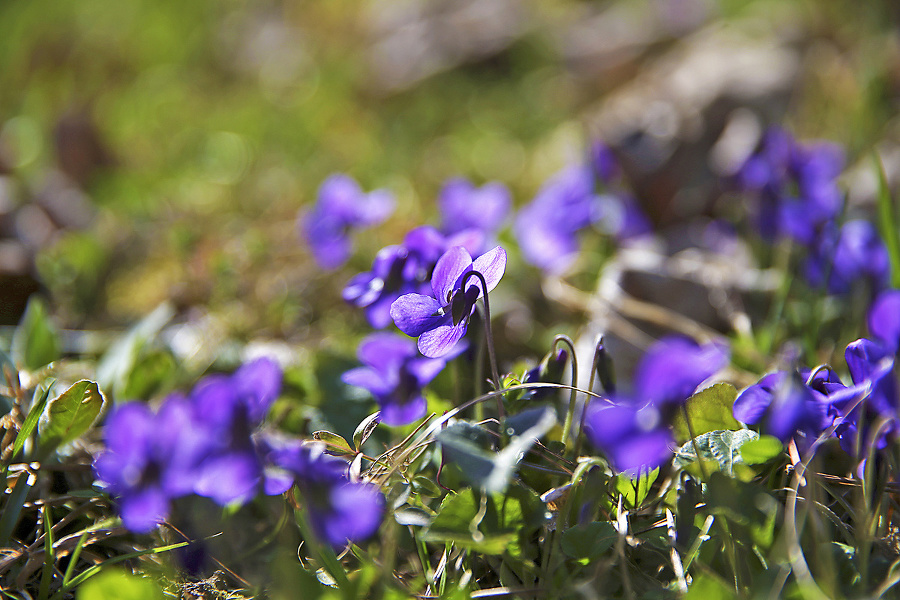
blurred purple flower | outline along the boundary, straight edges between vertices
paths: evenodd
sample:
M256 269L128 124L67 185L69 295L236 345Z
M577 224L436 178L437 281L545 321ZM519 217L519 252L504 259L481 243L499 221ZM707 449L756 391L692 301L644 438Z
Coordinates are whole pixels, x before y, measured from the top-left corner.
M300 224L301 230L313 253L315 259L321 268L331 270L338 268L348 260L351 252L351 244L348 234L350 230L374 226L385 220L394 210L394 201L392 196L384 190L376 190L367 194L363 192L355 180L345 174L335 174L328 177L320 186L316 205L302 217Z
M481 273L485 279L488 293L495 288L504 272L507 258L505 250L498 246L473 261L470 254L462 247L451 248L438 261L431 277L432 295L413 293L403 295L392 304L390 313L398 328L411 337L418 337L418 348L423 355L430 358L439 358L451 352L456 344L465 334L470 316L475 311L475 303L483 294L478 278L472 278L465 290L461 289L462 281L468 272L475 271Z
M585 424L585 434L590 442L605 453L611 464L616 470L632 473L642 468L653 469L665 463L672 455L673 437L658 408L652 404L638 405L626 400L615 403L606 403L594 402L589 406Z
M270 454L270 459L292 476L292 481L298 488L304 509L308 512L308 519L318 537L336 548L344 545L348 541L359 542L374 534L382 522L385 510L385 499L375 484L350 482L347 476L348 466L344 461L328 456L320 444L303 444L283 447Z
M701 345L690 339L679 336L671 336L661 339L651 346L638 365L635 372L634 397L618 395L610 402L591 404L585 417L587 437L591 443L603 451L617 470L632 471L642 467L653 468L661 465L671 456L672 436L666 421L676 406L686 401L698 386L728 363L728 353L724 347L715 343Z
M789 237L807 245L812 243L818 230L837 216L841 208L843 198L836 181L844 165L843 152L837 145L825 142L802 145L783 129L773 127L765 135L758 151L751 156L739 170L738 186L757 195L757 223L763 238Z
M479 188L464 178L453 178L444 183L438 199L442 220L442 230L447 234L454 234L469 229L479 230L488 235L496 233L508 215L512 203L510 192L502 183L490 182Z
M692 339L681 336L668 336L659 340L650 347L641 360L635 371L635 397L642 402L652 402L659 406L682 403L690 397L698 385L728 364L729 356L726 346L716 343L709 343L702 346Z
M106 489L118 498L120 513L124 524L129 530L141 533L148 532L168 516L171 500L191 493L200 467L200 460L207 453L206 440L195 432L192 408L183 397L173 396L168 399L155 414L144 404L134 402L119 405L108 415L104 429L105 450L96 457L93 467L98 480L106 484Z
M531 203L520 210L515 220L514 231L526 261L548 272L561 273L573 263L579 249L577 233L591 224L594 212L594 182L591 169L583 167L570 167L555 176L542 187Z
M389 333L376 333L363 340L358 349L358 358L365 366L345 372L341 378L345 383L363 388L369 391L380 405L382 422L388 425L397 426L409 424L423 417L426 412L426 401L422 393L422 388L438 375L446 363L441 359L432 359L421 357L411 339Z
M806 277L813 286L822 286L827 281L827 290L834 294L850 292L860 280L867 279L875 290L882 289L887 283L890 268L888 252L875 227L867 220L854 220L844 223L837 233L832 227L825 227L817 237L806 263Z
M900 290L890 289L879 294L874 301L867 316L867 323L871 334L881 342L889 352L896 354L900 346Z

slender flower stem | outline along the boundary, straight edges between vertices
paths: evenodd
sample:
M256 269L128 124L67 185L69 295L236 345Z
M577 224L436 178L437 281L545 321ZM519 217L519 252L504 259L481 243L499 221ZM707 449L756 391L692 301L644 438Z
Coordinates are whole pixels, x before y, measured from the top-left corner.
M600 335L595 346L595 349L592 360L592 365L587 390L593 391L594 384L596 379L599 363L603 358L605 354L605 348L603 342L603 336ZM586 415L592 398L592 394L588 394L585 399L580 418L579 427L574 448L574 453L576 460L579 455L581 448L585 424ZM615 389L603 389L607 393L613 393Z
M464 275L460 287L464 291L469 280L474 276L479 279L483 293L485 338L491 366L494 385L496 390L500 390L502 386L497 365L496 354L493 342L491 323L491 316L489 302L488 286L484 276L479 271L470 271ZM501 418L505 415L502 404L502 398L498 395L498 411Z
M571 384L572 388L561 438L564 448L567 447L574 417L577 395L577 360L573 341L568 336L560 334L555 337L551 352L556 352L560 343L568 347L570 353L571 377Z

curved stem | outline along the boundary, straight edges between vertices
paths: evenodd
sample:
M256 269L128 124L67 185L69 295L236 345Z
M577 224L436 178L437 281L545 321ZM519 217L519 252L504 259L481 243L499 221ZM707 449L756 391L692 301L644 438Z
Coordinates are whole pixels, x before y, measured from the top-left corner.
M555 336L552 348L552 352L556 352L560 343L568 347L571 358L571 382L572 388L561 438L564 448L567 447L573 421L577 395L577 360L573 341L566 335L561 334Z
M587 389L592 392L596 378L599 362L604 358L606 353L603 341L603 336L600 335L596 344L594 354L592 360L592 366L590 374L589 383ZM579 427L574 448L575 452L576 459L580 452L584 429L586 416L591 399L591 393L585 399L580 418ZM604 392L611 393L615 391L614 389L604 389Z
M488 287L484 276L479 271L469 271L463 277L460 287L464 291L469 280L474 276L478 278L480 283L483 297L485 316L484 314L485 337L491 366L494 385L496 390L501 390L501 382L497 365L496 356L493 341L491 326L491 316L489 302ZM502 399L498 395L498 411L501 418L505 415L502 404Z

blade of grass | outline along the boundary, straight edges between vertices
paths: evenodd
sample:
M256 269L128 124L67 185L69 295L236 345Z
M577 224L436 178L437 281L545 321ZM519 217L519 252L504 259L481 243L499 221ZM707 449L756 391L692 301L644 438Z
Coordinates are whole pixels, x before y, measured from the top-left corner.
M11 462L19 453L23 448L28 438L34 433L48 400L50 391L54 381L51 380L36 388L32 406L16 438L9 461ZM8 475L8 463L4 467L4 476Z
M46 505L42 509L45 535L44 538L44 563L41 576L39 591L39 600L47 600L49 595L49 591L55 559L55 554L53 546L53 534L52 527L53 525L50 513L50 507Z
M28 472L22 472L19 476L11 493L8 501L0 517L0 547L8 547L12 533L17 522L28 492L36 481L36 474Z
M879 215L878 225L889 255L891 268L891 283L894 288L900 288L900 233L896 211L892 199L883 164L879 156L875 153L874 160L878 178L877 202Z
M102 568L121 562L150 554L157 554L186 546L190 542L181 542L166 546L139 551L114 557L102 562L87 569L69 581L64 583L62 587L49 600L62 600L68 592L99 572Z

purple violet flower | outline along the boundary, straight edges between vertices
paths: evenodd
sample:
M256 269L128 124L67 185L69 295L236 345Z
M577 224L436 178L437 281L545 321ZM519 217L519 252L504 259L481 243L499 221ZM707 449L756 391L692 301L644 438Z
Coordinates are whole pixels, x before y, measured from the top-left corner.
M431 359L420 356L412 340L395 334L385 333L376 333L363 340L358 349L358 358L365 366L345 372L341 378L345 383L366 389L375 397L381 408L381 422L393 426L407 425L423 417L426 412L426 402L421 389L438 375L446 363L441 359Z
M382 522L385 510L385 500L377 486L370 483L352 482L347 478L348 466L346 462L325 454L322 444L303 444L283 447L273 452L270 457L273 462L293 476L293 483L297 486L304 509L308 512L308 519L318 538L336 548L346 545L347 541L356 542L364 540L376 532Z
M454 178L446 181L440 192L438 201L442 218L442 230L447 234L454 234L469 229L479 230L489 235L496 232L508 215L512 203L509 190L500 182L490 182L478 188L465 178Z
M184 397L174 396L168 399L155 415L146 404L132 402L116 406L107 418L104 430L106 449L95 458L93 467L98 480L106 484L106 489L118 498L120 515L126 528L139 533L149 532L169 515L171 500L191 493L200 467L200 460L206 453L206 440L195 433L193 411Z
M883 344L889 352L896 353L900 347L900 290L890 289L879 294L874 301L867 316L868 327L873 336Z
M887 250L875 227L867 220L852 220L843 224L838 233L830 226L823 229L812 248L806 264L806 277L813 286L823 286L827 274L827 290L834 294L850 292L860 280L867 279L877 291L886 285L889 275L889 258Z
M787 132L779 128L772 128L765 135L758 151L747 160L738 173L738 185L745 190L755 193L757 197L757 224L763 238L789 237L807 245L813 243L817 231L836 217L841 209L842 195L836 183L844 164L843 153L837 145L825 142L801 145Z
M594 213L594 177L589 167L571 167L556 175L541 188L532 202L520 210L515 220L514 231L525 259L530 263L550 273L561 273L573 263L579 248L577 233L591 224Z
M391 323L390 306L401 295L414 292L428 295L430 288L430 280L436 261L452 246L462 246L473 254L482 250L484 235L478 230L469 230L447 237L431 226L423 226L411 230L405 237L402 245L388 246L379 251L375 258L371 271L358 274L349 281L343 291L343 298L348 302L365 310L370 324L375 328L382 329Z
M585 417L585 432L589 441L603 451L617 470L632 472L640 468L655 468L664 463L672 454L673 438L666 421L675 407L685 402L698 386L728 363L728 353L722 345L712 343L701 346L691 339L678 336L670 336L661 339L651 346L638 365L635 372L634 397L617 394L610 402L591 404Z
M479 280L472 277L466 289L461 289L462 281L468 272L477 271L483 275L489 292L494 289L504 273L507 258L505 250L498 246L473 261L470 254L462 247L451 248L438 261L431 277L432 295L413 293L403 295L392 304L390 313L398 328L411 337L418 337L418 348L423 355L430 358L440 358L450 353L456 344L465 334L470 316L475 311L475 303L483 294Z
M394 209L394 199L386 190L376 190L367 194L363 192L355 180L344 174L335 174L328 177L319 188L317 203L300 221L301 230L313 253L315 259L321 268L328 270L337 269L348 260L351 252L351 244L348 234L349 230L374 226L385 220Z

